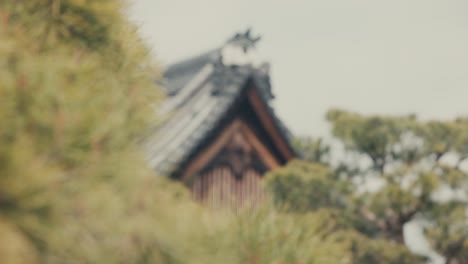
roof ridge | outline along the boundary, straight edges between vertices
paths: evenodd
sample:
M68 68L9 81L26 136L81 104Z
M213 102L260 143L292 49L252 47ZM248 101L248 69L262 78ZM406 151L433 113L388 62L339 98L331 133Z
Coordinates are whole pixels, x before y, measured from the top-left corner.
M220 55L221 48L216 48L203 53L202 54L190 56L184 59L178 61L167 66L164 75L172 75L178 73L197 65L198 64L205 64L209 62L216 62Z

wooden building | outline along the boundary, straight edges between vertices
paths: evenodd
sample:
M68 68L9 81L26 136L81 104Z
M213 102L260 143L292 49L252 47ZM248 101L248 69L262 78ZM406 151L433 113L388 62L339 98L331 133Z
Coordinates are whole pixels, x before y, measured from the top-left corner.
M270 103L273 98L269 78L268 65L255 63L255 45L259 38L254 38L248 32L237 34L219 48L170 66L164 74L163 86L167 92L168 98L159 114L166 116L166 120L152 132L145 144L148 162L159 173L182 181L191 189L194 199L216 207L239 207L249 203L257 204L264 199L264 192L261 185L262 178L265 173L283 165L296 155L290 144L290 133L275 115Z

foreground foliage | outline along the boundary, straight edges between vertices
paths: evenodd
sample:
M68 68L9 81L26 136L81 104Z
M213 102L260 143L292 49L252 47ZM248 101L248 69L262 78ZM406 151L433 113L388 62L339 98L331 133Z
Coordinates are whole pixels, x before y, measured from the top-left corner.
M361 220L355 209L356 205L354 201L352 184L346 180L337 178L332 169L323 164L301 161L294 161L284 168L268 174L266 186L272 194L274 202L281 211L288 214L301 215L312 213L322 215L327 226L322 229L330 235L341 237L341 241L347 245L344 250L351 255L350 263L419 263L420 259L410 253L405 246L376 236L369 236L365 231L367 227Z
M148 248L140 247L133 240L145 240L147 230L140 230L136 211L141 190L150 175L133 148L135 140L146 124L150 115L149 103L155 101L158 97L151 78L153 70L146 56L146 51L135 34L134 30L120 14L122 6L119 1L18 1L0 2L0 121L0 220L2 232L0 239L1 257L11 263L29 263L40 262L59 263L76 262L85 263L122 262L129 263ZM125 252L118 248L128 248Z

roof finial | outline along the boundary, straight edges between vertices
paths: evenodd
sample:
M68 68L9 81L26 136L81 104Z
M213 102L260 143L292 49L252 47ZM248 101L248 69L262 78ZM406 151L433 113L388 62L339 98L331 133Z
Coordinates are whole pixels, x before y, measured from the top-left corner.
M223 65L229 65L233 66L235 65L239 66L244 65L256 65L258 61L257 54L255 48L256 43L262 38L259 36L253 37L251 33L251 28L249 28L243 33L237 33L231 38L227 42L222 49L221 54L221 61Z
M253 37L251 34L252 31L250 27L244 32L246 33L237 33L231 38L227 41L227 44L239 46L246 52L248 50L255 47L256 43L261 39L261 36Z

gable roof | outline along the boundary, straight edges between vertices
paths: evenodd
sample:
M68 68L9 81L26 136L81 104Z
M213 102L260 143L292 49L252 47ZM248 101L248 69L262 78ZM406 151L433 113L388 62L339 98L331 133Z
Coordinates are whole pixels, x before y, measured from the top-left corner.
M168 96L166 102L161 106L160 113L166 116L166 120L151 130L144 144L147 161L157 172L163 175L171 175L185 162L195 150L209 138L211 134L219 125L227 113L240 98L248 85L255 88L260 97L274 121L273 122L282 138L286 143L293 154L293 150L289 144L291 134L276 116L269 103L273 97L268 74L263 66L255 67L250 64L238 65L227 65L223 61L223 50L229 42L225 46L172 65L164 72L163 86ZM237 42L242 35L238 34L234 38ZM242 36L249 38L248 32Z

